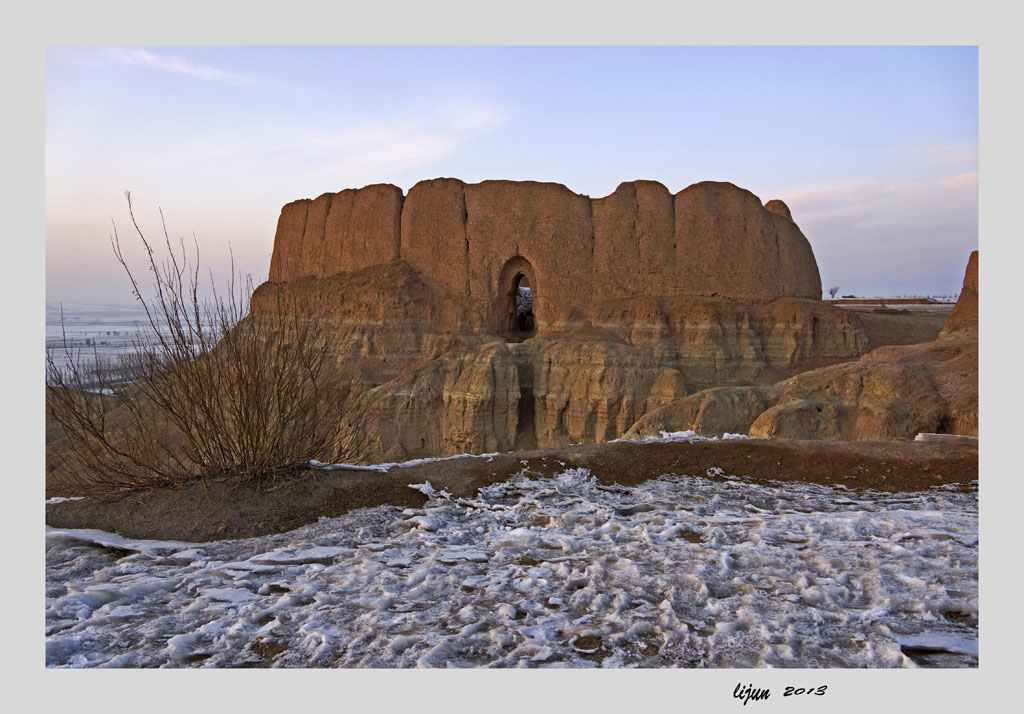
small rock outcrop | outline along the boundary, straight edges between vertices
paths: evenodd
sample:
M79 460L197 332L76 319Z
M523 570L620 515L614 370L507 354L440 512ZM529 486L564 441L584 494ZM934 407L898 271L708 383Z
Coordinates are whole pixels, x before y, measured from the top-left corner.
M941 336L949 335L959 330L974 328L978 328L978 251L974 251L970 256L966 270L961 292L956 304L946 321Z

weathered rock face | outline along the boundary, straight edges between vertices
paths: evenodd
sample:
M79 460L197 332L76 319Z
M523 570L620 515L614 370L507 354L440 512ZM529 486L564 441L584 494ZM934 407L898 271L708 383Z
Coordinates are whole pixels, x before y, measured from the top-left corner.
M775 405L758 415L748 432L756 438L817 438L871 440L912 439L917 433L937 431L942 423L946 406L936 388L926 361L915 358L905 354L891 355L871 353L870 358L801 374L766 390L767 401Z
M534 344L517 345L533 382L526 382L533 408L531 417L524 418L524 445L544 446L591 441L605 441L619 437L645 412L669 402L687 392L685 379L679 370L660 363L648 352L629 345L603 341L593 342L566 339L538 341ZM526 426L530 421L533 425L532 435Z
M358 189L348 189L335 194L327 193L314 200L304 199L287 204L282 210L278 225L270 270L270 280L276 282L309 276L322 277L390 262L399 258L400 222L403 200L402 190L393 185L373 185Z
M766 304L753 305L717 298L677 298L656 299L645 298L603 302L596 306L589 316L594 325L662 359L671 361L697 385L729 384L758 380L766 373L777 375L790 371L852 358L867 351L867 342L856 316L822 302L791 298L781 298Z
M277 283L308 276L324 277L403 259L441 286L465 308L463 330L501 332L506 328L508 295L518 274L526 274L534 291L536 320L539 330L574 327L600 302L638 296L700 296L729 298L748 303L763 303L785 296L819 300L821 293L820 278L811 248L780 200L771 201L768 211L754 194L728 183L702 182L673 195L659 183L647 181L624 183L610 196L594 200L553 183L488 181L470 185L450 178L418 182L404 199L396 186L378 185L292 202L281 210L269 279Z
M521 391L516 370L505 343L492 343L455 357L442 357L431 361L412 373L367 391L345 404L346 422L343 436L349 459L358 462L376 462L461 453L482 453L511 450L515 445Z
M251 308L253 312L273 312L283 308L319 315L338 341L339 368L357 391L378 386L421 366L426 361L455 350L475 347L495 338L454 330L460 321L460 308L441 288L402 260L318 279L304 278L285 283L264 282L252 295Z
M960 295L953 310L947 319L941 334L945 336L958 330L978 327L978 251L975 251L970 255Z
M920 432L978 435L977 251L970 256L962 293L940 336L936 341L915 345L879 347L854 361L804 372L768 387L712 388L690 395L643 416L630 429L626 438L656 435L661 431L692 429L703 434L746 433L755 438L878 440L912 439Z
M536 448L582 441L601 441L619 437L641 414L687 393L682 375L676 370L660 366L646 353L626 345L568 340L547 340L509 345L499 341L430 361L413 373L364 392L350 402L346 412L351 433L345 435L351 458L365 461L395 460L461 453L481 453Z
M662 432L692 430L702 435L746 434L754 418L768 406L764 388L750 387L722 387L703 390L647 413L628 430L625 438L643 438L658 435Z
M790 298L754 306L720 298L638 298L603 303L576 327L509 344L493 335L461 331L463 309L445 289L403 260L395 262L320 279L310 278L261 285L252 297L253 310L269 312L288 304L289 309L320 316L339 342L337 366L348 388L337 396L337 406L346 416L346 459L355 462L377 462L469 452L505 451L620 438L640 417L707 385L748 383L861 354L867 345L852 315L822 302Z

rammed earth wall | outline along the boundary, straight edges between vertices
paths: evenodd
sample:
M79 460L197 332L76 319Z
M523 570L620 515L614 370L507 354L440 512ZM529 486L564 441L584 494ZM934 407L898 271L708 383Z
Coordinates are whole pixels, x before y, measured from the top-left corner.
M442 178L416 183L405 197L396 185L378 184L291 202L281 209L269 278L275 283L307 276L324 277L400 260L410 263L467 309L477 327L492 323L509 289L506 265L513 259L525 260L533 270L537 325L542 328L571 323L604 302L634 297L723 297L754 305L783 297L821 299L821 282L813 251L782 201L773 200L764 205L753 193L729 183L701 182L673 195L657 181L624 182L608 197L592 199L554 183L495 181L467 184L455 179Z

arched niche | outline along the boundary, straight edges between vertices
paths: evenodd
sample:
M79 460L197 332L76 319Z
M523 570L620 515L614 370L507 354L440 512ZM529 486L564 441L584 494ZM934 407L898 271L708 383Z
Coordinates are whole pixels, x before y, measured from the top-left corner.
M535 335L537 327L537 315L539 311L539 288L535 271L529 261L521 256L515 256L506 262L499 274L497 284L497 295L491 306L491 325L494 332L509 342L519 342ZM527 294L520 288L529 288Z

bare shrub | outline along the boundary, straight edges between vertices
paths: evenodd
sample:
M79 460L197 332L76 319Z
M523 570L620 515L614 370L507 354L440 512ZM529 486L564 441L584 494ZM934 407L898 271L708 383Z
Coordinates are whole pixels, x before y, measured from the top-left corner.
M338 460L340 415L331 398L337 393L336 342L308 298L301 305L288 290L277 290L274 308L249 314L252 279L235 278L234 262L227 294L220 294L210 278L212 298L201 298L198 247L193 258L187 255L183 238L174 246L163 226L167 257L160 261L135 219L129 194L125 193L134 229L146 250L154 297L146 298L122 252L116 226L111 240L114 254L128 275L135 296L145 309L148 327L116 370L85 362L64 343L66 367L60 367L52 352L47 355L47 414L62 433L61 448L51 452L65 478L70 474L84 486L126 486L165 485L211 476L251 476L261 480L286 472L312 460ZM128 375L127 383L115 383L114 374Z

